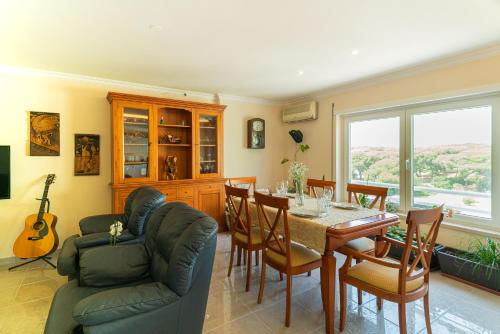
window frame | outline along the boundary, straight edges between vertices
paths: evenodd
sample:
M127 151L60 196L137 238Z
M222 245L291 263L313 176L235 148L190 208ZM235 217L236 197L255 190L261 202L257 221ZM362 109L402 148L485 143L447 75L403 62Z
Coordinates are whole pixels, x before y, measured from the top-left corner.
M353 123L363 121L377 120L391 118L399 118L399 166L400 170L399 177L400 202L398 207L398 211L404 211L406 206L406 195L405 186L406 178L403 171L404 164L401 158L405 153L405 139L403 135L405 128L405 122L404 109L398 108L394 108L394 109L375 112L362 113L362 114L345 117L345 121L344 132L345 138L344 140L345 146L344 150L346 159L344 159L344 186L346 186L351 180L352 171L351 160L350 124Z
M413 127L413 116L417 115L456 109L464 109L482 106L491 105L491 125L492 129L491 170L492 175L491 194L491 219L456 214L453 218L446 218L446 222L466 228L474 228L500 231L500 206L494 204L496 200L500 198L500 131L493 131L500 128L500 96L498 92L493 94L487 94L465 97L443 99L436 101L421 103L417 103L395 107L352 113L341 114L342 124L341 129L342 151L339 151L338 157L344 162L338 166L343 167L338 176L343 183L340 188L340 198L345 199L345 194L343 190L351 178L350 124L354 122L381 119L395 117L400 117L400 204L398 213L403 216L411 209L412 199L414 158L412 149L414 132ZM407 169L407 158L410 163Z

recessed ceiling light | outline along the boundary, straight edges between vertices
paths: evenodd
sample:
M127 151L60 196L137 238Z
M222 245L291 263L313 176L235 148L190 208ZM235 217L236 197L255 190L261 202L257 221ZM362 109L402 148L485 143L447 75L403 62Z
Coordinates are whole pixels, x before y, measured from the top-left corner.
M355 49L351 51L351 53L353 56L357 56L358 55L360 51L357 49Z
M150 24L148 27L149 29L154 31L158 31L158 32L163 30L163 26L155 24Z
M300 70L298 72L298 76L303 76L304 75L304 71Z

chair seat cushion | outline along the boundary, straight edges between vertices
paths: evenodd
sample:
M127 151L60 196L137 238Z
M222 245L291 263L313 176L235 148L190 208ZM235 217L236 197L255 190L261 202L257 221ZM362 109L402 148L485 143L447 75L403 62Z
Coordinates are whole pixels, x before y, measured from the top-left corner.
M262 240L260 230L259 228L252 228L251 233L251 238L252 244L261 244ZM243 243L248 244L248 236L244 234L239 232L235 232L234 237L237 240Z
M353 240L347 242L345 246L354 250L362 253L374 250L375 246L375 242L372 240L368 238L361 238Z
M321 255L317 252L302 245L295 243L291 243L291 266L296 267L300 266L317 261L321 259ZM272 261L284 266L286 265L286 257L276 252L271 249L267 249L266 254Z
M347 270L347 276L358 279L375 287L394 293L398 293L398 283L399 269L393 268L367 261L364 261L355 265ZM420 278L407 282L406 287L406 291L409 292L416 290L422 286L425 278L421 277ZM399 263L398 262L387 259L383 260Z

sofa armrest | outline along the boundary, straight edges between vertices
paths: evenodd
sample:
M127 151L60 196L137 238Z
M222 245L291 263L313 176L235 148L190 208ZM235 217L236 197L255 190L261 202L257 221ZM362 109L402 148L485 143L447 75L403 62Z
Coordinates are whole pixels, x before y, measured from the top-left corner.
M155 310L164 306L172 304L180 300L180 297L163 284L158 282L155 282L131 287L126 287L108 290L96 293L81 300L77 303L73 310L73 318L80 324L86 326L92 326L113 321L143 313Z
M79 282L81 286L101 287L112 286L134 282L142 280L149 276L149 257L143 244L127 244L129 245L105 246L87 249L81 253L79 260Z
M86 217L80 220L79 224L82 235L85 235L94 233L105 232L109 232L110 226L112 224L117 220L119 220L123 223L126 223L124 218L122 214L105 214L101 215L98 215Z
M110 245L110 236L109 232L100 232L98 233L89 234L78 238L74 241L76 248L79 249L87 248L105 245ZM137 237L126 230L121 233L121 235L117 237L117 243L129 241Z
M78 251L74 241L80 237L76 234L69 237L65 240L58 256L57 263L57 270L60 275L65 276L74 276L77 272L77 261Z

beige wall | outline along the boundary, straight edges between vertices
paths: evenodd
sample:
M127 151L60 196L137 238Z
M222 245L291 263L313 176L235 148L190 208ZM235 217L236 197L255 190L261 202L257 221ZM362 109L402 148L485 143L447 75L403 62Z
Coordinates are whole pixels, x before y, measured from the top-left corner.
M331 146L332 126L334 119L331 112L333 103L336 112L359 110L376 106L388 106L430 97L443 96L449 96L469 90L481 90L481 88L500 84L500 55L482 59L421 72L417 74L378 83L374 82L370 85L369 79L366 85L336 93L328 97L317 99L319 103L319 120L287 125L288 130L294 128L301 129L304 134L305 142L311 146L310 151L301 156L300 160L308 164L311 177L320 177L325 174L328 179L332 175L336 179L335 160L333 166L333 173L331 173L332 168L331 159L332 150ZM471 234L448 229L442 229L440 237L441 241L451 246L463 248ZM293 150L293 144L291 139L286 141L287 149L290 155ZM332 152L335 156L335 147Z
M12 257L12 244L23 229L25 215L38 212L38 202L34 200L41 195L46 174L54 172L57 176L56 183L51 187L49 195L52 202L51 211L58 216L57 231L62 242L67 236L78 232L78 222L80 218L94 214L110 212L111 206L111 194L109 184L111 177L111 155L110 118L109 105L105 97L109 90L149 95L155 95L155 93L103 83L64 79L40 76L0 73L0 145L11 145L12 165L11 200L0 200L0 258ZM279 135L275 135L279 130L279 107L230 101L225 101L228 105L225 114L225 168L227 175L241 175L248 174L257 175L259 182L269 182L278 177L273 170L260 167L262 162L277 160L276 153L282 145ZM30 157L27 150L28 126L28 111L60 112L61 122L61 155L57 157ZM75 133L86 133L99 134L101 138L101 174L97 176L84 176L74 177L73 172L73 149ZM254 117L261 117L267 120L268 145L265 150L249 150L244 147L245 130L245 120Z
M281 117L280 107L268 105L259 105L230 101L222 101L220 102L228 105L228 111L224 116L225 129L224 127L225 145L224 149L225 163L225 176L230 177L246 176L257 175L257 187L272 187L276 182L282 178L283 170L280 164L282 157L285 137ZM265 120L265 126L266 144L264 149L247 149L247 120L258 117Z

